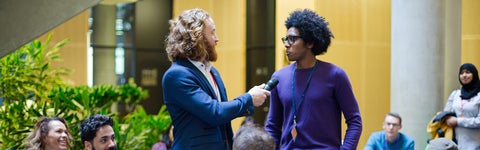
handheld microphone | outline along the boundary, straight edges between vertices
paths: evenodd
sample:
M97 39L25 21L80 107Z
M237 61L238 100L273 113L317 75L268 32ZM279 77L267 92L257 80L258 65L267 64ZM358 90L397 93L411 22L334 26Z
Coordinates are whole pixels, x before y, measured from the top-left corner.
M269 80L266 84L264 88L264 89L269 91L277 85L279 81L277 80L279 79L273 78Z

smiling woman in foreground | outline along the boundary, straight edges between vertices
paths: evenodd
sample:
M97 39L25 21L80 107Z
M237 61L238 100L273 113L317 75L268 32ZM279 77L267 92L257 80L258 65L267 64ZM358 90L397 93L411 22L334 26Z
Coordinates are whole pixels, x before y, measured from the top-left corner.
M63 118L54 117L52 118L48 118L44 117L39 120L35 125L34 129L25 140L25 149L28 150L64 150L68 149L71 145L70 146L70 141L72 138L65 121Z

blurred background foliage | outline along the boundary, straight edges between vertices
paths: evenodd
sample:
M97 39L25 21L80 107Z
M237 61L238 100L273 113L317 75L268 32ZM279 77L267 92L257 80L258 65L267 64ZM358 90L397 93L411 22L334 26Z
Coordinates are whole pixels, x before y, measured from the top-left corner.
M52 34L43 43L37 40L23 46L14 52L0 59L0 149L23 149L24 138L32 131L36 122L42 117L50 117L57 116L66 119L74 140L72 150L85 149L81 142L78 128L83 120L94 114L105 114L114 118L118 150L138 149L142 150L150 149L153 144L162 140L162 135L167 133L171 123L171 119L164 105L156 115L149 115L138 103L148 97L148 92L135 84L131 78L126 85L97 85L92 87L86 86L71 86L62 79L63 76L68 76L71 70L64 68L55 68L51 66L51 62L62 60L58 52L62 46L68 43L68 38L48 48ZM124 106L124 112L118 112L117 106Z

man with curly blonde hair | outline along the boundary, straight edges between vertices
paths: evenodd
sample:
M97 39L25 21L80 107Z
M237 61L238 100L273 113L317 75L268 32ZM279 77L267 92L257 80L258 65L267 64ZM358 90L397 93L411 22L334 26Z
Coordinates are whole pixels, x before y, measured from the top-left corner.
M247 92L232 100L228 100L225 87L219 73L210 62L217 61L217 54L215 47L219 40L215 32L216 28L212 18L206 11L199 9L191 9L185 11L175 19L170 20L170 32L166 40L166 50L168 57L172 64L163 76L162 85L164 98L164 102L171 116L174 128L173 135L175 139L172 146L172 150L181 149L232 149L233 133L231 125L231 120L241 116L253 114L254 107L261 106L270 92L264 89L264 84L254 87Z

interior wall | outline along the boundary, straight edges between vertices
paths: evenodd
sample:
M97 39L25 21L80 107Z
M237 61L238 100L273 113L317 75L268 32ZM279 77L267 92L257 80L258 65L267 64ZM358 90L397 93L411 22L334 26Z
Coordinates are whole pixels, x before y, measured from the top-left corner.
M219 39L216 49L219 57L213 64L219 71L226 87L228 99L232 99L246 92L252 87L246 88L246 8L246 0L225 1L223 0L204 0L200 1L196 0L173 0L173 17L176 17L185 10L195 8L199 8L208 12L212 17L216 26L216 33ZM242 118L238 118L232 121L232 128L236 131L243 120L243 116Z
M469 62L474 64L478 69L480 66L480 58L479 60L480 52L480 21L478 17L480 13L480 1L476 0L463 0L462 3L462 63Z
M59 62L53 62L52 65L54 67L63 67L68 68L74 70L70 76L65 77L65 79L70 81L74 85L87 85L87 47L88 19L90 14L90 10L87 10L74 17L38 38L39 41L44 41L49 34L53 33L52 38L50 42L51 48L55 44L65 39L69 38L70 42L62 47L59 52L60 56L63 61Z
M363 128L362 135L360 139L358 147L363 148L371 133L377 131L382 130L382 124L386 113L389 113L390 101L390 30L391 24L390 1L378 0L362 0L358 1L344 0L339 1L323 0L319 0L316 9L318 13L324 16L330 23L332 31L335 36L327 54L317 58L331 62L343 68L347 73L349 77L362 114Z

